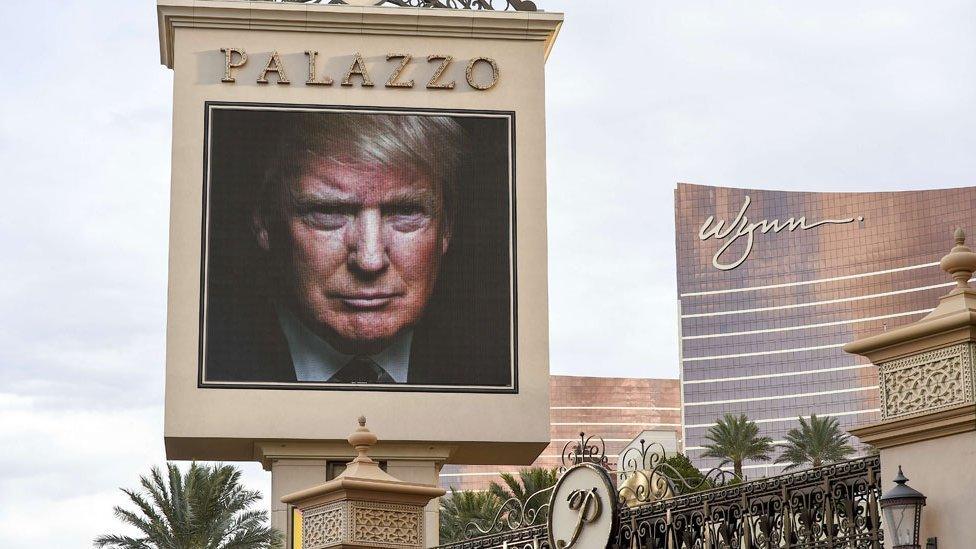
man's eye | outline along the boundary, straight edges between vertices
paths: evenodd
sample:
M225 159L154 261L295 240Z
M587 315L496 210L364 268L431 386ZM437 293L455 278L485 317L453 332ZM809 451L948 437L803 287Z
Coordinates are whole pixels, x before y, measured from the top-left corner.
M303 216L306 222L311 226L317 229L324 230L335 230L344 226L348 220L348 216L344 214L332 211L313 211L307 213Z
M402 204L389 208L387 212L385 212L387 216L392 217L423 216L427 214L424 208L418 204Z
M402 208L398 207L393 211L389 213L385 216L390 227L399 232L411 232L419 230L426 226L431 217L420 207L406 207Z

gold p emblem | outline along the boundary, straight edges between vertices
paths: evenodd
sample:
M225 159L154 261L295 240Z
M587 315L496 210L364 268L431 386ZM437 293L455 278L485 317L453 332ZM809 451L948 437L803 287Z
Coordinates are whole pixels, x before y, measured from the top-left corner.
M578 511L577 520L572 536L569 542L562 540L556 540L556 549L569 549L573 547L579 539L585 525L594 522L600 516L601 510L601 504L596 487L589 490L573 490L567 498L569 510Z

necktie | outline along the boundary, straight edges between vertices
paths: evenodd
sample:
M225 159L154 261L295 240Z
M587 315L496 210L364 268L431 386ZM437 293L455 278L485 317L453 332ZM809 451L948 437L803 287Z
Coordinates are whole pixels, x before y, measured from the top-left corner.
M390 376L388 372L367 356L357 355L331 377L327 382L336 383L395 383L395 380Z

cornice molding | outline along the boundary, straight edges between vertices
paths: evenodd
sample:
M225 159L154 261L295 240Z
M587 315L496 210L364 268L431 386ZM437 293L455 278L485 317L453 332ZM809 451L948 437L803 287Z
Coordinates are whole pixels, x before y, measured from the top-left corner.
M844 350L849 353L862 355L877 363L957 343L976 340L976 290L967 288L963 290L958 289L941 298L938 307L917 322L885 332L856 340L845 345Z
M850 430L851 434L857 437L863 442L881 449L959 434L976 430L976 404L968 404L936 412L874 424Z
M331 460L348 461L356 456L356 451L344 441L321 442L291 441L259 441L254 443L253 459L261 462L266 470L270 470L273 460ZM400 443L383 441L377 444L371 451L371 455L377 460L428 461L447 463L457 446L434 443Z
M174 61L174 37L176 28L244 29L257 30L449 37L544 41L547 58L563 21L562 13L390 7L360 7L356 6L233 0L158 0L157 11L161 63L172 70Z

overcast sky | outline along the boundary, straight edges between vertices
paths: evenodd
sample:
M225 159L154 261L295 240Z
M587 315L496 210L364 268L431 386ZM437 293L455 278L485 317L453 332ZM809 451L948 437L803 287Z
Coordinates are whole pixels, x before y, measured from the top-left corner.
M739 2L536 0L539 5L567 16L547 69L551 370L557 374L678 377L672 192L677 182L797 190L884 190L973 185L976 165L976 3L897 1ZM0 519L0 547L87 547L94 536L118 529L110 507L120 501L118 486L136 486L138 475L163 462L162 412L172 74L159 64L154 4L146 1L0 2L0 162L4 168L0 190ZM248 483L267 490L271 479L256 464L246 464Z

